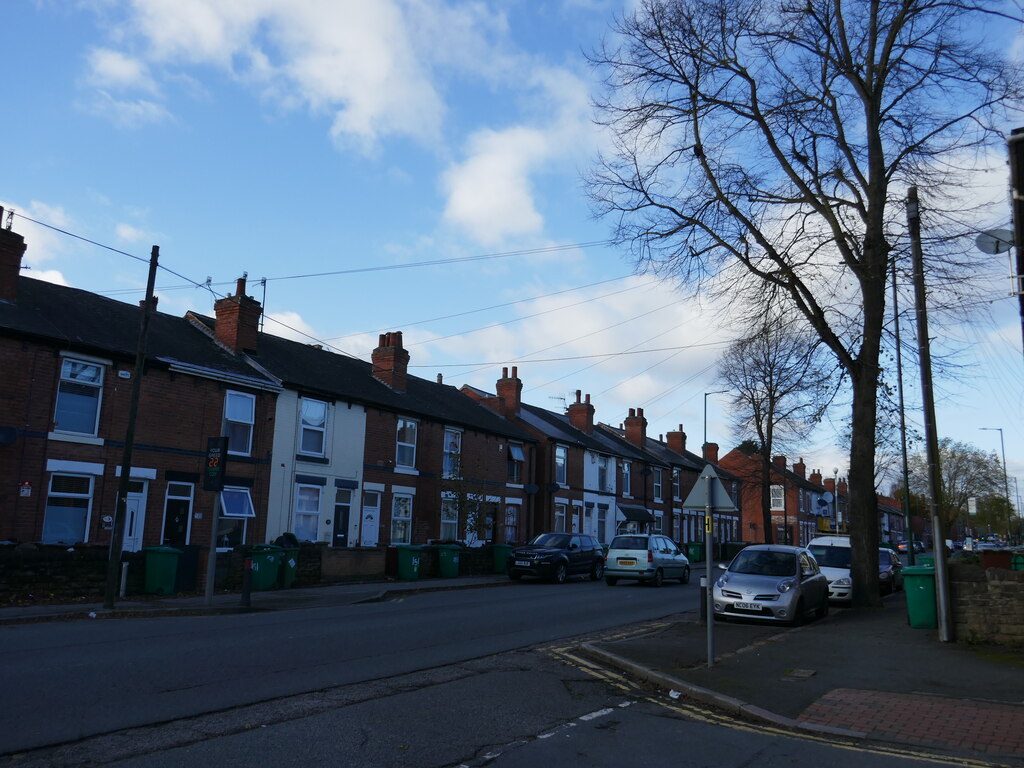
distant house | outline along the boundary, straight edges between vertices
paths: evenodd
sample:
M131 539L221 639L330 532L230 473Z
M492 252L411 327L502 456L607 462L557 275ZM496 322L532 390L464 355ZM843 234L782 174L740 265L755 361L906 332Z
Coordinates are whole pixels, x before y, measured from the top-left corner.
M124 524L124 549L130 551L151 545L210 545L214 504L220 504L216 545L221 549L261 540L265 530L274 410L280 386L228 349L241 343L226 325L215 340L189 319L158 313L154 305L149 324L144 371L134 367L143 308L82 291L18 275L25 246L22 236L0 229L0 539L65 545L110 543L134 382L142 376ZM225 491L219 494L203 489L207 437L229 436Z

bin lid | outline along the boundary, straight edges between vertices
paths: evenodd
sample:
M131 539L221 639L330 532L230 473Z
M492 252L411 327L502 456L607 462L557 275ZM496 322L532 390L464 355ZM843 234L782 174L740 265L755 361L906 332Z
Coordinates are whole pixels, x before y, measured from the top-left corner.
M273 551L271 552L281 551L283 548L279 546L271 544L260 544L252 546L251 550L257 552L262 552Z
M934 575L935 571L934 565L923 565L919 566L915 565L916 566L904 566L901 572L905 575Z
M173 547L165 546L158 546L154 547L144 547L143 550L145 552L150 552L169 553L182 554L182 550Z

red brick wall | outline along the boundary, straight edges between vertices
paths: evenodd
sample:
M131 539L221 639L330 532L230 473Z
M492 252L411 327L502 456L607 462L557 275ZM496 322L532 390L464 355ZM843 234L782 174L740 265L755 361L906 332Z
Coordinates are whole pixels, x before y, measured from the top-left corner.
M117 371L135 372L133 364L122 360L106 368L97 434L105 440L104 446L46 439L51 429L61 359L54 348L8 338L0 340L0 423L20 430L13 444L0 446L0 539L36 541L41 539L48 481L47 460L54 459L104 464L104 475L96 477L88 535L91 543L109 543L109 531L102 530L102 515L113 515L119 482L116 472L121 463L133 380L119 378ZM156 469L156 479L149 481L143 544L147 547L161 542L167 470L202 475L207 437L220 434L226 388L218 382L170 372L161 368L148 367L143 380L136 427L132 467ZM250 479L257 518L249 521L248 542L261 542L265 531L274 394L257 392L252 458L228 461L228 476ZM190 544L208 545L214 493L202 491L201 480L196 487L193 512L203 517L192 520ZM31 496L23 498L18 490L23 482L31 482Z

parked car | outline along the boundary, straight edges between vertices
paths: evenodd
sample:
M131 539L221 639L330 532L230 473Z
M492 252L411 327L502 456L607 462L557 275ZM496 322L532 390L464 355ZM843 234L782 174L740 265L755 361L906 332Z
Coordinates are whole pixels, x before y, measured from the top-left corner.
M884 594L890 594L902 590L904 581L902 572L903 564L896 552L887 548L879 548L879 583L880 591Z
M833 536L814 537L807 545L828 581L829 599L835 603L852 603L852 579L850 571L852 550L848 536Z
M621 579L633 579L649 583L654 586L660 586L665 579L677 579L683 584L689 583L690 567L688 558L671 539L662 535L634 534L623 534L615 537L611 542L605 561L605 581L610 586L614 586Z
M518 580L525 576L563 583L572 575L587 575L592 580L599 580L604 575L604 546L593 536L575 533L551 532L537 535L526 544L513 549L508 559L507 570L511 579Z
M713 588L713 607L717 618L748 618L796 624L810 614L819 618L827 615L829 608L828 582L810 551L806 548L784 545L754 544L740 551L727 566L719 565L726 570L715 582Z

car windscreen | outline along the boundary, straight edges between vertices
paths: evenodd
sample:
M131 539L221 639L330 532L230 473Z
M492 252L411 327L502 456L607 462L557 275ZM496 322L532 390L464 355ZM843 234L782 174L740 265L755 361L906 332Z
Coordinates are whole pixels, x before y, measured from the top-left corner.
M811 545L809 549L821 567L845 568L848 569L851 567L851 548L847 547L842 547L818 545Z
M794 553L747 549L738 553L727 570L737 573L783 577L795 575L797 559Z
M567 548L571 537L567 534L561 533L546 533L544 534L539 534L530 541L529 544L555 548Z
M637 550L644 550L648 549L648 541L647 537L639 536L618 536L613 539L610 549Z

